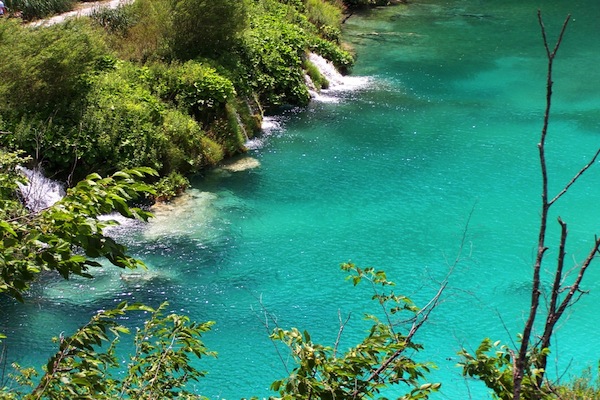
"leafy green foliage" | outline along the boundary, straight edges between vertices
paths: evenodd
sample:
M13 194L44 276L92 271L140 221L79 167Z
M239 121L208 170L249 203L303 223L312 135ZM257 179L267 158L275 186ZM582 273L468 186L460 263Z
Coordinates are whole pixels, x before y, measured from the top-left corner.
M150 69L149 86L161 99L172 103L177 107L195 117L195 119L206 124L210 123L222 113L227 102L235 98L236 92L231 81L217 72L214 68L196 61L189 61L183 64L173 64L169 66L162 64L153 64Z
M172 57L170 38L173 22L173 2L169 0L138 0L132 3L122 6L124 14L132 16L124 31L110 27L106 30L117 34L108 40L123 59L142 62L157 61L163 61Z
M213 58L228 52L237 44L237 40L246 27L247 23L247 0L221 0L217 2L208 0L176 0L173 15L174 20L172 33L173 35L172 44L175 57L181 60L188 60L201 56Z
M188 188L190 184L189 180L182 175L178 173L172 173L160 179L154 186L156 193L156 199L159 201L168 201L184 192Z
M340 6L319 0L307 0L306 3L305 10L308 20L316 26L320 35L334 42L339 43L341 32L342 10Z
M365 317L373 323L368 334L359 344L342 353L337 350L338 342L333 347L321 345L313 342L308 331L301 332L297 329L285 330L277 328L270 337L274 340L283 342L290 350L296 366L289 377L273 383L271 388L280 394L280 399L346 399L375 398L383 389L402 384L408 386L408 392L400 399L425 399L440 387L440 383L421 383L432 366L428 363L420 363L412 359L407 353L413 353L423 348L412 340L417 325L412 325L407 333L399 333L396 321L391 320L392 315L398 316L398 320L416 320L420 311L407 297L394 295L393 291L385 292L374 289L373 299L377 301L385 316L383 321L371 313ZM393 282L387 280L385 273L371 268L362 269L351 263L341 265L343 270L350 273L348 278L355 286L365 280L375 288L384 288L394 286Z
M161 153L168 140L157 127L162 126L165 105L143 85L127 75L136 71L134 66L124 65L97 78L86 100L87 106L81 121L81 131L83 136L77 146L83 160L92 166L101 165L106 159L111 167L119 169L137 166L148 166L158 170L162 169L162 160Z
M585 400L600 399L600 369L597 365L594 377L591 368L588 368L582 372L581 376L576 377L570 382L556 387L558 398L562 399Z
M254 67L249 71L252 75L250 80L251 88L264 103L277 106L287 103L298 104L306 104L310 98L304 83L304 75L302 69L302 61L307 44L307 34L300 26L287 22L286 15L274 14L258 14L253 16L252 27L246 34L244 38L244 63Z
M23 215L25 211L18 197L18 184L26 184L26 179L23 175L19 173L17 167L29 160L20 156L20 153L9 153L0 149L0 219L8 219Z
M345 73L349 71L353 64L354 60L351 54L328 41L320 38L313 38L310 44L310 50L331 61L339 71Z
M19 383L33 388L30 393L24 393L24 387L14 391L7 388L0 392L4 398L47 399L107 399L122 398L151 399L184 398L204 399L185 390L185 384L198 379L206 374L192 366L192 358L214 357L215 353L208 351L199 338L211 328L211 322L201 324L190 322L188 317L175 314L164 315L167 302L155 309L139 304L128 305L125 301L111 310L101 311L70 337L57 337L59 349L48 361L45 372L36 386L32 381L38 371L18 367L19 373L16 377ZM131 355L124 372L114 350L122 334L129 334L130 330L116 321L132 311L139 311L150 314L142 329L138 328L134 338L135 352ZM104 352L98 349L104 344L109 344Z
M132 398L171 398L190 393L181 390L189 380L196 380L206 374L191 366L190 355L200 358L204 356L215 356L215 352L210 352L198 338L214 324L210 322L200 324L189 321L188 317L172 314L162 318L164 305L154 312L154 316L144 324L144 330L139 330L135 339L136 351L128 367L128 377L123 384L123 390ZM154 342L150 343L147 338L154 338Z
M491 339L485 338L473 355L464 349L459 352L463 360L459 364L463 369L463 376L475 377L484 382L494 393L497 399L508 400L513 399L514 378L513 361L514 353L505 345L501 345L499 341L492 343ZM528 352L526 372L522 382L522 399L547 399L554 398L549 387L540 387L536 384L541 371L535 368L535 361L542 354L548 354L550 350L533 348Z
M28 20L40 19L51 15L68 11L72 9L75 2L74 0L8 0L4 2L11 12L20 12L23 19Z
M196 172L202 167L211 164L204 141L205 135L196 121L188 115L176 110L168 109L164 112L162 127L156 128L163 131L164 135L169 140L165 144L164 153L160 156L163 161L163 174L177 172L186 174Z
M128 202L152 190L149 186L140 182L144 176L156 174L151 169L139 169L118 172L109 177L103 178L96 174L92 174L69 190L64 198L52 206L37 213L24 214L17 207L14 214L0 221L0 292L22 301L22 293L28 289L30 283L42 273L50 271L58 272L63 278L68 279L72 274L90 278L90 268L101 265L92 258L104 257L120 268L135 268L144 264L125 253L125 247L117 243L111 238L103 234L103 229L117 223L111 220L101 221L96 217L115 211L126 217L147 220L150 214L140 209L129 207Z
M84 21L75 20L41 29L34 29L20 26L17 22L7 21L0 24L0 77L0 98L4 99L0 105L0 112L4 114L14 113L16 121L25 115L37 114L40 120L59 117L63 119L75 117L79 111L79 106L89 87L89 77L107 66L108 51L100 36Z

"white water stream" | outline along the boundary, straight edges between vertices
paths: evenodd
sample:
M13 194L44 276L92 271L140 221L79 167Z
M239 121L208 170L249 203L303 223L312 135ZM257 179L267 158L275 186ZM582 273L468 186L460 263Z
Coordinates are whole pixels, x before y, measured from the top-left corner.
M62 198L65 194L64 185L58 182L45 177L41 170L33 170L23 167L18 167L18 169L28 180L28 184L18 184L20 189L23 200L27 208L34 213L51 206Z

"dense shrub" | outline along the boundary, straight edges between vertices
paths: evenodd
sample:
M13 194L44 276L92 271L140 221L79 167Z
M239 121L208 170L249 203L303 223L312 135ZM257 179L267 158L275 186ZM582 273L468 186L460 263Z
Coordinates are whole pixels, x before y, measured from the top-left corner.
M221 0L217 1L207 0L176 0L173 15L174 20L172 27L172 44L175 57L181 60L189 60L198 56L215 57L221 54L230 52L232 48L236 46L239 38L247 25L247 0Z
M168 175L160 179L154 186L156 192L155 197L158 201L167 201L183 193L190 185L190 183L188 179L179 173L173 172Z
M18 149L33 157L36 163L42 163L49 174L54 175L58 173L61 177L66 179L66 175L73 167L73 163L77 164L78 154L84 154L87 143L82 132L70 126L58 124L51 120L41 120L34 117L29 118L23 117L19 122L11 126L11 134L2 136L2 144L10 149Z
M342 11L340 7L320 0L306 0L306 14L310 22L311 22L319 29L319 34L329 40L339 42L341 35L341 29Z
M167 60L171 58L171 41L170 37L173 23L173 6L171 0L136 0L135 2L123 6L120 12L124 16L116 18L114 22L110 22L107 27L107 31L115 30L116 37L109 39L113 47L123 59L142 62ZM122 32L119 27L125 28ZM120 24L124 21L128 24Z
M183 64L173 64L169 66L165 64L153 64L149 70L149 87L162 99L172 103L177 107L193 116L199 121L207 125L223 113L225 105L228 101L234 99L236 94L233 84L229 79L218 74L214 68L195 61L189 61Z
M196 121L189 116L184 114L177 110L171 109L165 111L163 121L162 129L166 138L168 138L165 148L164 160L163 164L166 171L178 171L185 174L197 171L201 167L210 163L203 153L203 149L202 138L204 134Z
M332 43L326 40L319 38L313 38L309 46L312 51L331 61L340 72L348 73L353 64L354 60L351 54Z
M204 85L201 78L209 77L208 81L221 79L209 68L204 69L201 64L191 62L182 66L147 68L124 63L116 70L105 74L97 80L87 99L87 108L82 120L82 127L89 137L88 142L92 143L90 157L95 157L99 161L109 160L108 165L124 168L132 165L149 166L164 174L176 171L183 173L192 173L207 165L213 165L222 159L223 151L218 144L206 139L206 134L200 123L188 113L188 104L182 100L198 103L222 100L217 94L233 95L233 88L229 82L229 87L221 92L222 86ZM185 71L204 71L188 82L190 87L197 89L196 97L180 88L188 89ZM158 86L151 90L154 79L166 82L165 86ZM214 142L225 142L226 133L222 133ZM167 97L172 98L172 102L164 101ZM197 109L202 110L201 106L196 104Z
M112 34L118 34L121 39L134 24L137 19L132 7L128 5L121 5L115 8L103 7L93 9L90 18L97 24L103 28L108 32Z
M82 130L86 135L86 143L82 143L87 149L85 160L91 166L109 166L117 169L128 168L134 166L148 166L160 171L163 165L160 155L168 139L156 128L162 126L164 106L157 97L152 95L144 86L126 76L132 66L124 66L116 70L109 72L99 77L95 82L86 100L87 105L81 121Z
M75 0L6 0L5 3L11 12L20 12L23 19L28 20L40 19L52 15L68 11L72 9L75 3Z
M279 18L269 15L262 15L257 18L252 29L247 33L244 39L246 64L254 66L250 80L253 91L257 93L263 103L276 106L287 103L298 104L302 105L308 103L309 95L304 83L304 75L302 69L302 60L307 43L307 34L297 26Z
M96 72L111 67L110 54L100 35L92 29L90 25L82 20L74 20L46 28L34 29L23 27L12 21L6 21L0 24L0 78L0 111L15 113L17 118L26 114L37 114L42 120L55 116L72 118L79 113L79 104L89 88L89 80Z

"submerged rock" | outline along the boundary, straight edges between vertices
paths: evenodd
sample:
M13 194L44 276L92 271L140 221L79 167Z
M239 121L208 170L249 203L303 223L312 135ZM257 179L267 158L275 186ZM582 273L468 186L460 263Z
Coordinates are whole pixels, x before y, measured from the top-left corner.
M251 169L258 168L260 165L260 161L252 157L247 156L249 157L245 157L231 160L224 164L217 168L223 170L230 172L239 172Z

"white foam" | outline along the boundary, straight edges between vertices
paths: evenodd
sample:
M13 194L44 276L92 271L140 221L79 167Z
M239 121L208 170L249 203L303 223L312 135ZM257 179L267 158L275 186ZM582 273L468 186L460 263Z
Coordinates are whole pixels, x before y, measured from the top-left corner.
M26 177L28 182L25 184L18 183L24 203L29 210L33 212L37 212L42 210L51 206L64 197L65 193L63 185L59 182L46 178L40 170L32 170L18 165L17 170Z
M258 136L249 140L245 143L245 147L249 150L255 150L263 148L269 136L276 134L284 130L283 125L284 117L280 116L264 116L261 127L261 134Z
M321 74L329 81L329 85L328 89L322 89L314 99L318 101L333 102L338 102L336 94L354 91L368 87L372 84L372 78L363 76L345 76L340 73L331 62L320 56L310 52L308 56L310 62L315 65Z

